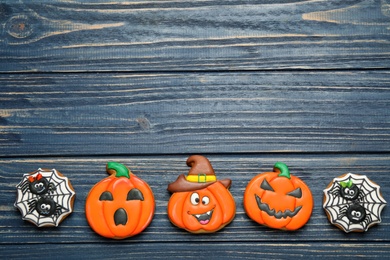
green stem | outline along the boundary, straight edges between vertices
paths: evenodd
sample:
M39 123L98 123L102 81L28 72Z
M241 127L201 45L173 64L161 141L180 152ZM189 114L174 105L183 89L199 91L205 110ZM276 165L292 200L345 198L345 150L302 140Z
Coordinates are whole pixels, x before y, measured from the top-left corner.
M125 177L129 179L130 179L130 176L128 168L124 165L116 162L108 162L107 165L107 172L110 173L113 171L115 171L115 177Z
M276 164L275 162L274 168L275 170L275 168L280 170L280 174L277 176L284 177L285 177L289 179L291 178L289 169L288 169L287 165L281 162L277 162Z

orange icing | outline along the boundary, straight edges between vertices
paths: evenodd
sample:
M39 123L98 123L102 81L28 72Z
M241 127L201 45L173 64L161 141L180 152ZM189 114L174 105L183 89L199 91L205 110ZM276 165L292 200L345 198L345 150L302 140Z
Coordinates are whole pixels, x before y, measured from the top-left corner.
M146 182L142 180L130 172L128 173L129 178L124 176L117 177L115 171L113 174L99 182L92 188L88 195L86 202L86 217L89 224L94 231L100 235L108 238L121 239L136 235L143 231L150 223L153 217L155 209L155 203L153 194L151 189ZM103 193L107 196L103 198ZM134 192L130 193L131 189Z
M292 230L297 230L306 224L311 215L314 203L311 192L307 185L299 178L289 174L283 177L279 169L275 168L274 172L265 172L254 177L247 186L244 195L244 208L247 214L250 218L258 223L275 229ZM269 183L270 189L266 188Z

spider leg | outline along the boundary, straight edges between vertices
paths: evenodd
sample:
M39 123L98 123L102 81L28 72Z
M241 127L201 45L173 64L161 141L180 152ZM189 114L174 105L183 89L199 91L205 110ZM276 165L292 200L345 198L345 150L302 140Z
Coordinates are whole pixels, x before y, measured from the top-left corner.
M365 219L363 221L365 225L363 226L367 227L372 221L372 219L371 214L367 214Z
M20 185L23 194L25 194L29 188L29 183L27 179L21 184L21 187Z
M330 193L334 196L340 196L340 186L338 185L336 186L332 189Z
M49 186L49 193L54 193L55 189L55 185L52 183L50 183Z
M342 206L344 207L340 207L340 210L338 214L337 219L342 219L345 215L346 217L346 213L348 208L347 206Z
M363 194L365 193L360 190L357 200L361 202L363 202L366 194Z
M29 214L35 210L36 210L37 200L31 200L33 201L29 201L28 204L28 210L29 208L28 214Z

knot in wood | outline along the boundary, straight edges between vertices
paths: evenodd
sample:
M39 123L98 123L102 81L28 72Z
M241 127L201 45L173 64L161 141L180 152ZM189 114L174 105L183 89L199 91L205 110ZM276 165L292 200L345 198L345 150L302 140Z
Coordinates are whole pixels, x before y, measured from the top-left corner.
M150 130L151 126L149 120L147 118L143 117L140 117L136 119L136 121L143 130L146 131Z
M8 34L15 38L25 38L31 35L33 31L33 27L31 21L28 16L22 15L20 16L16 16L12 17L7 21L6 28Z

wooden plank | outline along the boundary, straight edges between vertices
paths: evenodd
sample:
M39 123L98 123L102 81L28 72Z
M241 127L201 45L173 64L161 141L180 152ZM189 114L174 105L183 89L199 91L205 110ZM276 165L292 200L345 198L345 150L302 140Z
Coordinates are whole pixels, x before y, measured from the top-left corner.
M342 68L389 68L390 60L389 30L390 22L390 12L388 1L372 0L358 0L338 1L334 0L302 1L283 0L279 1L220 1L216 0L200 1L99 1L35 1L26 0L22 1L3 1L0 7L0 27L2 31L0 39L0 72L71 71L144 71L211 70L327 69Z
M320 244L349 243L381 243L384 249L389 247L390 216L386 207L382 215L382 223L363 233L345 233L329 223L322 207L323 190L333 178L348 172L367 175L371 180L379 184L384 198L389 200L390 192L390 176L388 172L390 165L390 156L386 154L299 154L293 155L289 154L273 155L257 154L259 155L207 155L213 166L218 178L232 178L232 186L230 190L236 202L237 214L231 224L214 234L194 235L173 226L168 219L166 209L170 194L166 189L168 184L176 179L179 174L187 174L189 169L185 163L186 155L175 156L85 157L29 158L0 159L0 189L2 193L0 200L0 245L53 244L75 244L87 247L94 244L107 246L118 242L98 236L90 229L86 221L84 211L86 196L93 185L107 176L104 165L109 161L117 161L128 165L133 173L148 182L154 193L156 201L156 213L150 226L141 234L117 243L162 243L161 248L168 244L163 243L180 243L184 247L192 243L210 245L215 242L238 243L246 243L253 246L259 243L273 243L277 246L294 242L296 246L307 243L315 247ZM270 171L276 161L284 161L289 167L291 172L307 183L313 194L315 206L310 220L303 228L295 232L288 232L273 230L257 224L249 219L244 212L242 201L245 187L252 178L261 172ZM61 223L58 228L37 228L33 225L22 220L20 212L13 206L16 196L16 186L20 181L24 173L31 172L39 168L56 168L70 179L76 191L75 212ZM279 248L273 248L273 252L278 252Z
M322 72L204 73L130 74L123 73L87 74L23 74L0 75L0 156L70 155L141 154L217 153L322 152L390 152L390 88L388 71L352 71L344 72L326 71Z
M29 244L23 245L0 246L2 256L7 256L11 259L19 259L28 257L30 259L77 259L83 257L90 259L130 259L134 258L139 259L257 259L295 259L308 258L312 259L316 258L349 259L357 259L361 258L366 259L383 259L387 258L390 252L390 248L388 244L375 243L367 243L363 244L355 242L335 243L300 243L296 244L288 242L276 244L267 242L265 243L253 243L249 244L245 242L231 243L222 243L217 241L204 243L193 242L189 243L160 243L156 242L148 243L134 243L127 241L126 243L90 244L83 245L77 244L47 244L33 245Z

